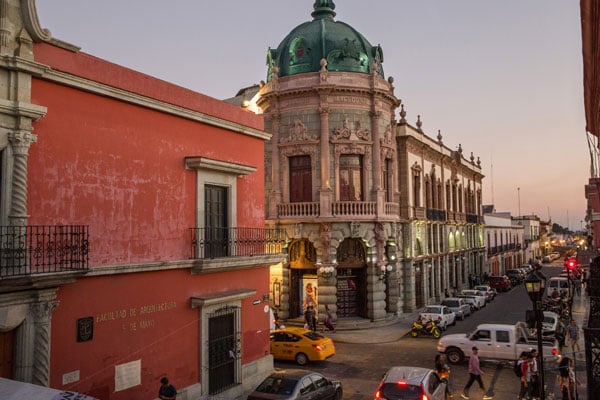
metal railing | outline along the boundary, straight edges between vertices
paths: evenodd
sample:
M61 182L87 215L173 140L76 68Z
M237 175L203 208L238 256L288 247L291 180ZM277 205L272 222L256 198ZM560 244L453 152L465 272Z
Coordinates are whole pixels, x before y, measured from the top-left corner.
M84 225L59 225L57 226L0 226L0 278L13 276L81 270L87 270L89 262L89 227Z
M281 229L263 228L237 227L227 228L210 227L206 228L190 228L191 242L191 259L207 259L242 256L270 255L282 253L286 240L285 231Z

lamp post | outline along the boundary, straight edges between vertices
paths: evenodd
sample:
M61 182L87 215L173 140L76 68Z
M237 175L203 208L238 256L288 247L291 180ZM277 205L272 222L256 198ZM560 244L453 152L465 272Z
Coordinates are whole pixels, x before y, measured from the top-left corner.
M538 365L540 381L539 380L540 396L540 400L545 400L544 359L542 333L542 321L543 313L541 304L544 291L546 278L538 269L534 269L529 274L525 280L525 287L533 305L536 322L536 329L538 352L540 359ZM539 268L539 264L535 264L533 268Z

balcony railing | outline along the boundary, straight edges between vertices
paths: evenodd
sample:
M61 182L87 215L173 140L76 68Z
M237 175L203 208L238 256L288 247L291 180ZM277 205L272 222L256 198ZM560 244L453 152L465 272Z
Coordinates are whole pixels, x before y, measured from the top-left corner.
M277 205L277 212L279 218L299 217L318 217L320 213L320 204L317 202L295 202L291 203L285 203Z
M280 229L252 228L246 227L224 228L216 228L190 228L191 242L191 259L207 259L242 256L252 256L282 254L286 239L285 231Z
M446 213L444 210L438 209L429 208L427 211L426 215L428 220L439 221L445 221L446 219Z
M82 225L60 225L58 226L0 226L0 278L11 276L83 270L87 270L89 262L89 227Z
M332 207L333 214L336 216L376 216L376 202L365 202L343 201L340 202L333 202Z

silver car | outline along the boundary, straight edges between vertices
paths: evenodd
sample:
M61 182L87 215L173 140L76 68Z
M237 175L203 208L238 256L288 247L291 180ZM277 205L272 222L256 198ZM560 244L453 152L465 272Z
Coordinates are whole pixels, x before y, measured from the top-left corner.
M394 366L385 373L381 382L374 396L374 399L399 400L407 400L422 399L426 398L432 400L444 400L447 383L439 378L434 370L425 368L408 366Z
M341 400L343 395L341 382L336 380L331 380L316 372L305 370L276 370L265 379L247 398L247 400L260 400L264 399L275 400L293 400L300 399L323 400Z
M471 315L471 307L469 303L464 299L452 297L450 297L443 300L441 304L445 306L455 313L456 317L462 321L467 316Z

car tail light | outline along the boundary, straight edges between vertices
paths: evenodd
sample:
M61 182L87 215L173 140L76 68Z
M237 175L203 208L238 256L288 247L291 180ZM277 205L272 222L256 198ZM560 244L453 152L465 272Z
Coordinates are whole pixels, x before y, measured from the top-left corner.
M438 318L438 321L441 321L442 319L440 315Z
M399 386L406 386L407 384L407 382L405 381L398 381L397 384Z
M380 390L377 390L374 396L374 400L378 400L382 399Z
M421 399L419 400L429 400L429 398L425 393L425 391L423 385L421 385L421 389L423 394L422 395Z
M553 348L552 351L552 355L556 355L558 354L558 350L555 348Z
M323 347L321 345L317 344L313 344L312 347L313 347L318 351L322 351L323 349Z

